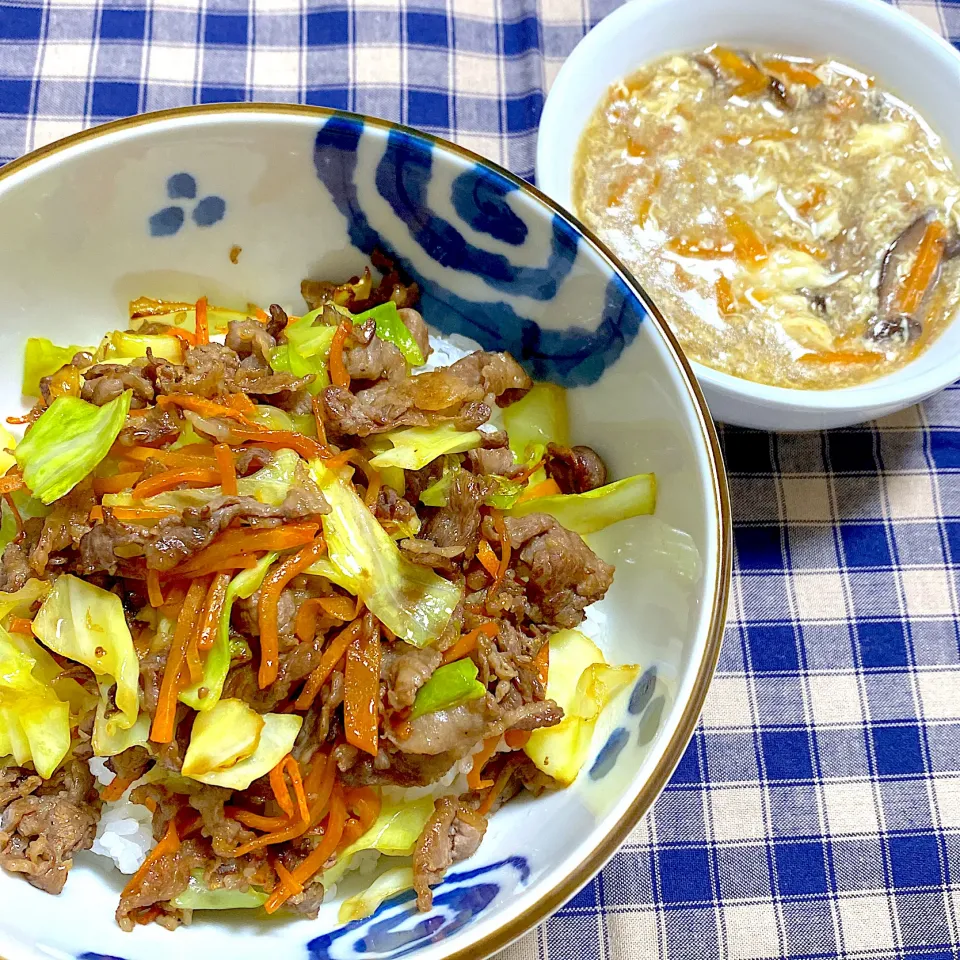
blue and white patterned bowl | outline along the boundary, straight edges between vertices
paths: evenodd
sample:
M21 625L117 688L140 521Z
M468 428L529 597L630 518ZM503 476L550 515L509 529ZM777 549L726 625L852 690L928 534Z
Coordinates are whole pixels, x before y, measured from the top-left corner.
M64 893L56 900L8 876L0 876L0 956L13 960L116 957L128 960L164 960L172 954L296 960L483 957L517 937L580 888L610 857L660 791L692 733L718 653L729 579L729 511L716 437L689 368L653 307L607 252L572 219L523 182L464 150L385 122L310 108L242 104L169 111L110 124L39 151L0 170L0 300L6 313L0 333L0 399L4 412L18 409L23 342L29 334L82 344L123 323L129 299L142 295L233 304L278 302L299 314L301 277L337 278L359 273L376 247L395 257L421 287L426 320L440 333L458 333L518 356L533 376L569 386L573 440L597 447L617 477L653 469L661 490L657 516L620 523L595 537L594 547L618 567L614 585L588 629L613 662L640 662L645 670L637 687L608 710L588 767L571 789L512 803L496 815L478 855L455 868L437 890L432 913L419 916L408 895L389 901L370 919L340 928L335 904L326 905L317 920L254 921L242 914L197 914L193 926L170 933L154 925L122 934L112 918L123 880L90 854L80 855ZM671 527L689 534L700 561L678 560ZM243 249L235 265L228 254L235 245Z

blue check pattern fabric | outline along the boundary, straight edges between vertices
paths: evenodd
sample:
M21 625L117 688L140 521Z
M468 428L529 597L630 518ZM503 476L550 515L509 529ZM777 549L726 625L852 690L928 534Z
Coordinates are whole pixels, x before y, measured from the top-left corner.
M602 874L544 925L503 953L503 960L595 960L751 958L948 958L960 954L960 612L960 389L952 389L918 407L864 428L795 437L722 429L735 517L735 567L729 620L720 667L695 737L660 800ZM0 160L5 161L90 125L138 112L203 102L259 99L329 105L399 120L456 140L528 177L532 175L537 124L545 94L566 54L617 0L235 0L0 0ZM960 2L907 0L901 6L946 37L960 38Z

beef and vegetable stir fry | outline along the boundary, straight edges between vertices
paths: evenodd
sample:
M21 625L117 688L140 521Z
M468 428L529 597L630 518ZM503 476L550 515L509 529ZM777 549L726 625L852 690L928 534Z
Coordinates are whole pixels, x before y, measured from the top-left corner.
M576 212L612 246L660 305L688 354L705 365L748 379L780 386L820 389L847 386L884 375L912 360L946 326L960 304L960 242L957 213L960 179L938 136L911 107L879 87L874 80L843 64L713 46L701 52L666 57L613 86L590 120L579 147L573 189Z
M576 629L610 586L615 571L582 538L616 520L653 512L656 491L650 474L610 482L598 452L568 443L563 390L532 381L512 356L479 350L439 366L424 319L415 309L417 291L381 261L382 281L303 282L308 312L295 318L274 304L267 312L141 299L132 303L128 329L109 333L99 345L60 347L39 338L28 342L23 392L37 397L20 442L4 437L0 579L0 866L46 892L61 892L76 854L93 847L129 874L115 917L124 930L151 921L173 928L199 909L247 907L314 915L344 874L372 855L403 859L340 908L342 919L365 915L391 894L413 886L424 911L447 868L475 852L496 809L522 790L537 794L572 783L585 761L600 710L638 674L635 666L609 666L595 644Z

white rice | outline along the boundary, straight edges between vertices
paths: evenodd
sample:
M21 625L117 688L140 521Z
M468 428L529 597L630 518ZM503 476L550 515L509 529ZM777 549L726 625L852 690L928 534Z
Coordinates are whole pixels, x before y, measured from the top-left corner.
M103 809L92 848L92 853L111 859L120 872L129 875L135 873L155 844L152 831L152 814L145 806L131 802L129 798L130 792L140 781L128 788L119 800L105 803ZM116 776L106 766L105 759L94 757L88 762L91 771L101 785L109 785Z

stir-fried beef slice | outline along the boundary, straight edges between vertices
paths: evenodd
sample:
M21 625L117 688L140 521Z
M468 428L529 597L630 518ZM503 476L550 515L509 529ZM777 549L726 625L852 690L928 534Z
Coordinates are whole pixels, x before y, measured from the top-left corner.
M258 589L248 598L238 598L233 607L233 624L238 631L249 637L259 637L259 608L260 590ZM303 598L293 590L288 588L281 592L277 605L278 631L281 637L293 635L297 611Z
M247 664L232 668L226 679L224 697L242 699L260 712L269 712L282 702L290 697L293 691L304 682L309 675L320 663L322 658L323 638L318 636L312 643L293 643L288 650L278 655L278 678L265 689L259 689L256 665ZM321 704L326 706L331 691L327 689L333 681L332 677L320 695ZM340 700L331 709L335 709L342 701L342 674L336 673L341 680ZM329 714L325 720L329 730ZM325 739L325 731L320 739Z
M481 519L480 508L490 490L489 482L465 470L460 470L454 476L449 490L447 506L436 509L432 516L425 522L419 537L430 542L441 548L454 547L462 548L467 559L473 558L479 543Z
M564 716L563 709L551 699L527 703L519 703L511 709L504 710L499 718L489 724L483 733L483 739L502 736L508 730L528 731L555 726L561 722Z
M290 396L298 394L315 379L313 374L298 377L286 372L260 371L252 372L241 370L235 382L240 390L256 397L280 398L281 402L274 402L275 405L287 410L291 410ZM307 409L296 412L309 412Z
M120 777L131 782L137 780L145 773L152 763L153 759L149 752L142 746L134 746L111 758L107 761L107 765Z
M402 539L398 544L403 555L412 562L421 565L448 572L453 572L456 568L455 560L464 554L464 546L439 547L431 540L418 538Z
M429 330L426 323L420 313L412 308L406 307L398 310L399 318L411 333L425 360L429 357L432 352L429 340Z
M83 371L84 382L81 391L81 398L97 406L101 406L116 399L126 390L133 390L132 408L141 408L153 402L155 397L155 389L154 380L160 368L157 362L151 357L137 359L128 365L112 363L100 363L89 367Z
M550 442L547 448L547 455L544 466L548 476L554 479L564 494L575 494L584 493L602 486L606 483L607 471L604 462L592 448L580 445L568 448Z
M135 888L121 897L116 913L116 921L122 930L129 932L135 928L137 913L145 908L166 903L176 897L187 888L192 870L203 866L207 859L191 837L180 844L179 849L150 861L144 874ZM173 927L180 922L178 912L172 909L165 910L165 915L156 919L163 925Z
M240 321L231 321L228 326L225 342L225 346L231 350L239 357L244 359L252 355L259 357L265 364L269 364L270 351L277 346L277 341L262 323L252 319L247 319ZM284 314L283 321L285 327L286 319Z
M235 456L235 469L238 476L243 477L251 475L269 464L273 461L274 455L272 451L266 448L253 446L242 448L234 452Z
M30 564L30 556L41 538L44 522L42 518L28 518L24 524L24 534L21 539L12 541L5 546L0 562L0 590L7 592L16 592L32 577L38 576Z
M329 433L334 436L366 436L406 426L426 427L450 421L459 429L472 430L489 419L490 409L483 403L484 391L481 384L455 376L447 369L420 374L393 381L381 381L354 394L342 387L327 387L321 394Z
M437 800L434 812L427 822L415 846L413 857L414 885L417 895L418 910L425 912L432 908L432 893L430 888L440 882L450 866L473 855L479 847L487 828L487 819L453 797L442 797Z
M213 852L219 857L230 858L237 847L252 840L256 835L237 821L225 815L224 806L230 799L232 791L225 788L203 785L190 794L189 804L201 814L202 826L202 834L210 839Z
M516 569L522 579L526 579L530 619L537 623L545 623L565 628L575 627L583 620L585 607L603 598L613 579L614 568L599 558L586 544L580 536L566 529L546 514L535 513L519 518L505 518L506 529L512 548L519 551Z
M220 343L210 343L187 348L183 365L167 363L159 366L156 375L156 391L160 395L190 394L211 400L233 391L233 381L240 367L240 361L235 351Z
M43 783L42 779L29 770L14 766L10 766L0 770L0 814L13 801L27 797L36 791Z
M409 736L401 740L388 734L402 753L434 756L455 754L458 759L468 755L483 737L483 732L492 717L484 697L454 708L424 714L409 722Z
M102 570L114 575L122 562L140 556L144 558L148 569L169 570L212 542L215 536L236 521L264 522L300 518L330 510L319 491L302 491L295 497L286 499L280 507L263 504L251 497L219 497L201 507L185 509L180 517L163 518L154 528L117 521L108 510L103 523L95 525L80 541L80 569L86 574Z
M512 451L507 447L498 448L484 448L468 451L465 457L466 463L472 472L479 475L497 475L510 478L522 472L522 466L514 463Z
M522 398L533 387L533 382L523 369L510 354L503 352L476 351L451 365L447 370L451 375L461 379L465 382L482 390L484 397L493 396L499 406L506 407Z
M6 806L0 819L0 867L12 874L20 874L34 886L49 893L59 894L62 890L73 862L73 853L91 848L95 836L101 803L93 784L93 778L85 764L77 760L69 760L51 780L38 786L36 792L13 800Z
M406 361L398 348L393 344L380 339L375 333L375 321L371 319L363 323L352 327L347 335L343 357L345 366L351 378L358 380L400 379L406 375Z
M144 415L133 417L129 417L118 435L117 442L119 446L145 446L158 447L174 442L179 436L182 425L175 412L167 408L150 407Z
M375 516L382 523L408 523L417 517L415 508L403 497L392 488L383 484L378 494L374 509Z
M394 709L401 709L412 706L417 693L441 664L443 655L436 649L432 647L420 649L402 643L384 644L381 661L381 679L387 684L387 700Z
M62 367L53 375L42 377L39 382L40 393L44 407L49 406L54 398L51 389L55 377L72 367L82 371L93 364L93 357L91 353L86 351L78 351L72 358L70 362Z
M90 511L97 501L91 483L88 478L56 502L51 512L44 520L39 538L30 553L29 564L37 574L42 575L45 571L51 554L79 544L81 539L92 527L89 518Z
M455 751L436 755L420 754L408 754L397 751L392 744L382 741L379 753L375 759L367 754L358 752L353 765L346 769L341 768L341 780L347 786L388 786L409 787L428 786L447 775L455 763L463 758Z

